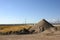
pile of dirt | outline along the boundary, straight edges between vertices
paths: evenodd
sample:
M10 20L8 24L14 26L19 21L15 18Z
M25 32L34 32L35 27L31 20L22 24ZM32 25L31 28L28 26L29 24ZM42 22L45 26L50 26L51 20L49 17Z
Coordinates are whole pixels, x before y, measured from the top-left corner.
M31 28L35 30L35 32L44 32L46 30L51 31L55 31L55 27L50 23L44 19L43 19L36 24L33 26L35 27Z

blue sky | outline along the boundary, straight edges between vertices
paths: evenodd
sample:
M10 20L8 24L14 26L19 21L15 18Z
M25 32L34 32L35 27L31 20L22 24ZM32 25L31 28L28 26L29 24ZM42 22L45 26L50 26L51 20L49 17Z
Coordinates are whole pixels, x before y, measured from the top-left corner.
M25 19L26 21L26 23L35 23L42 19L46 19L51 21L52 19L56 19L55 20L59 18L60 18L60 0L0 0L0 24L12 24L21 23L25 23Z

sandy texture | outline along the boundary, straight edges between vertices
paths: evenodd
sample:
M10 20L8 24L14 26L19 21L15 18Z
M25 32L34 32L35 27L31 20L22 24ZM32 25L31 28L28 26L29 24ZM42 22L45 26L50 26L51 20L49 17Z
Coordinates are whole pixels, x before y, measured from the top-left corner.
M37 34L33 34L23 35L0 35L0 40L60 40L60 34L58 35L57 36L55 31L55 35L46 35L42 33ZM59 33L59 32L58 31L58 33Z

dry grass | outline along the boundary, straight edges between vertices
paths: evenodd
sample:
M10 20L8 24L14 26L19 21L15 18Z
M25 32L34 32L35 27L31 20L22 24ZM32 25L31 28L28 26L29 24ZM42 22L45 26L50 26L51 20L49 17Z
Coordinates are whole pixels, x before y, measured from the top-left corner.
M0 26L0 32L5 32L14 31L18 31L23 29L24 28L29 29L27 28L32 27L28 25L22 26L18 26L20 25L16 26Z
M54 33L47 33L47 32L46 33L38 33L38 34L26 34L26 35L0 35L0 40L60 40L60 31L55 31ZM10 31L11 29L12 31L20 30L24 28L29 28L30 26L14 26L14 27L13 26L8 27L7 25L6 27L0 27L0 31L1 31L1 28L3 28L5 31L8 31L8 30ZM47 34L46 33L47 33Z

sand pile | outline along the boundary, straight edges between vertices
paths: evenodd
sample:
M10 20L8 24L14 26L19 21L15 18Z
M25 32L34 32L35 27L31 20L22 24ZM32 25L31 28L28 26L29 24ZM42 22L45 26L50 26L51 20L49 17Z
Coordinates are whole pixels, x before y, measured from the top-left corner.
M55 31L55 27L50 23L44 19L43 19L36 24L33 26L35 27L31 28L35 30L35 32L42 32L46 30L53 31Z

